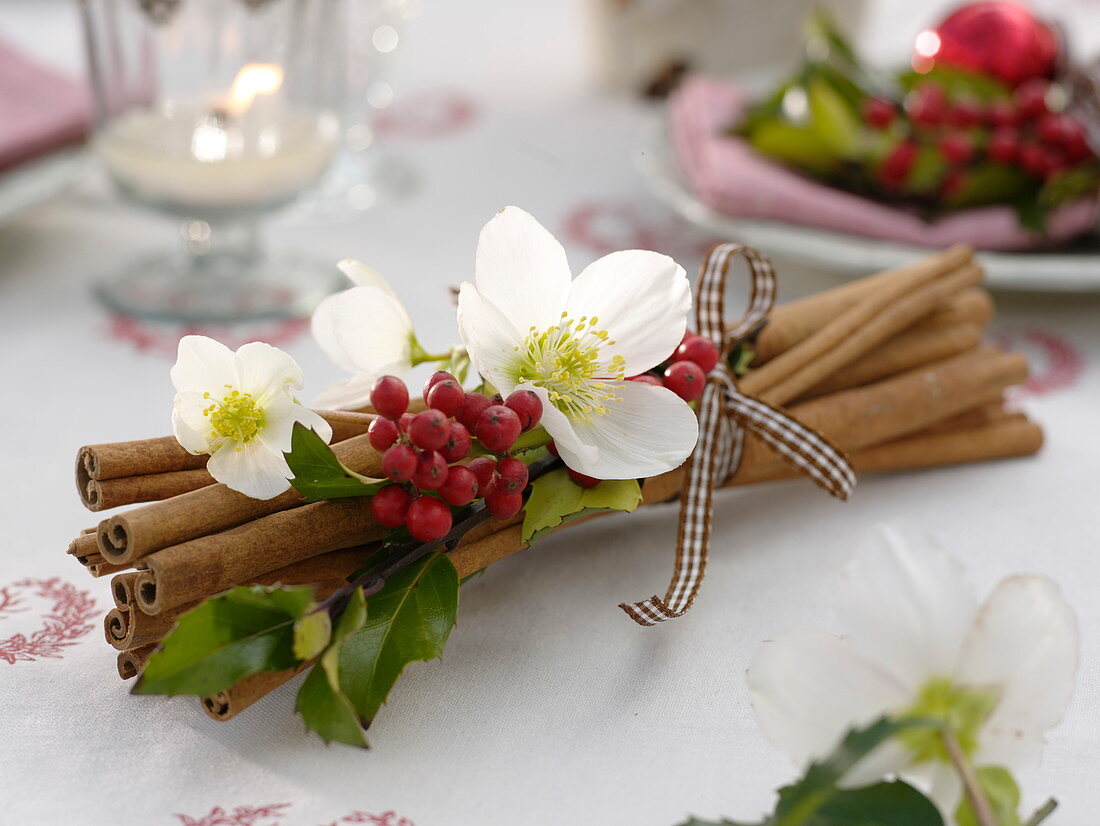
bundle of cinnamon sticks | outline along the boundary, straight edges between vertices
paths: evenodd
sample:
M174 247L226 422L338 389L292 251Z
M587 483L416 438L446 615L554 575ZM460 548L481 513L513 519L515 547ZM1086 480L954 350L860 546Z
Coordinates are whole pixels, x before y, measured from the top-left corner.
M990 296L981 288L982 272L967 248L955 247L904 267L872 276L776 308L754 344L754 359L739 385L742 391L779 406L847 452L854 469L862 473L900 471L1027 455L1038 452L1043 438L1039 426L1005 407L1004 392L1027 379L1026 359L981 343L994 311ZM68 550L96 577L113 573L112 592L116 605L104 618L105 637L118 651L118 674L127 679L139 674L146 659L182 612L235 584L312 584L323 596L333 591L374 552L388 531L376 525L362 499L339 499L309 504L294 489L270 501L253 500L214 482L204 468L204 457L190 456L172 437L82 447L77 460L77 484L82 500L91 511L148 502L107 518L75 539ZM490 519L477 527L450 554L460 576L467 576L523 548L522 513L510 520ZM365 434L369 412L322 412L334 427L334 452L349 469L370 476L380 475L380 457ZM214 719L227 720L293 676L298 670L250 676L228 690L203 699L204 708ZM734 486L793 478L798 475L762 442L748 436L739 468L724 484ZM643 481L643 502L650 504L677 498L684 480L680 469Z

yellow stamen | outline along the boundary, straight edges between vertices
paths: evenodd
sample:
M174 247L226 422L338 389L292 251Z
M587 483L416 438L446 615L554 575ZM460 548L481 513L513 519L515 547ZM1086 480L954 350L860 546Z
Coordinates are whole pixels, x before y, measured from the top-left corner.
M209 417L214 435L241 443L247 443L256 437L263 427L264 421L264 412L250 393L243 393L229 385L225 385L229 391L220 401L205 408L203 414ZM203 393L203 398L212 399L211 393Z

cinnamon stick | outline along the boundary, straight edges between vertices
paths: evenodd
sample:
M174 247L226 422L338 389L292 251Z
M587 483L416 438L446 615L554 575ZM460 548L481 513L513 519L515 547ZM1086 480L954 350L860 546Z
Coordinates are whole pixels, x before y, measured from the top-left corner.
M88 479L81 492L82 503L91 511L107 510L122 506L171 498L216 483L204 466L198 469L172 471L104 480Z
M135 582L139 574L139 571L127 571L112 577L111 586L112 597L117 608L124 610L132 608L135 603L134 594Z
M119 652L117 659L117 668L120 677L125 680L132 679L141 673L149 657L157 648L157 644L153 643L144 646Z
M100 523L97 530L98 549L108 561L118 564L130 564L152 552L233 527L305 503L304 497L292 489L270 500L252 499L221 484L215 484L165 500L145 505L111 517ZM367 435L360 435L335 444L332 449L341 462L353 470L371 477L381 475L380 454L372 448Z
M106 641L118 650L126 650L144 646L158 641L174 627L181 612L169 612L159 615L151 615L131 609L112 608L104 618L104 630Z
M245 678L227 690L201 698L201 706L214 721L226 722L274 690L287 682L313 663L305 663L296 668L277 672L261 672Z

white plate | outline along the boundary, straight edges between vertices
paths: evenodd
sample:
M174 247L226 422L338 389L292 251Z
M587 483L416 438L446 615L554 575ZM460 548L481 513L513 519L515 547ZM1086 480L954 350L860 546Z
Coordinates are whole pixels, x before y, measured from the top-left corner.
M75 181L79 177L85 158L85 152L79 148L63 150L21 165L0 175L0 223L6 222L16 215L57 195Z
M811 265L856 276L896 267L928 254L929 249L775 221L732 217L715 211L698 200L687 185L670 151L662 121L647 130L644 150L638 154L637 164L652 192L690 222L720 236L749 244L771 254L785 257ZM986 270L988 286L1004 290L1059 292L1100 292L1100 243L1094 240L1071 249L1039 253L981 252L978 256Z

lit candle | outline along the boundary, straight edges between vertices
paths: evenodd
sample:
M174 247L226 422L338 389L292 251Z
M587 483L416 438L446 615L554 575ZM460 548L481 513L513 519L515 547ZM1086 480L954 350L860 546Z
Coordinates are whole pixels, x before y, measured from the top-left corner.
M228 92L200 105L175 105L158 110L134 109L111 121L97 138L96 149L118 185L138 198L178 211L265 208L288 202L321 175L338 142L338 125L331 114L295 110L284 104L279 93L284 79L281 67L268 64L249 64L241 69Z

